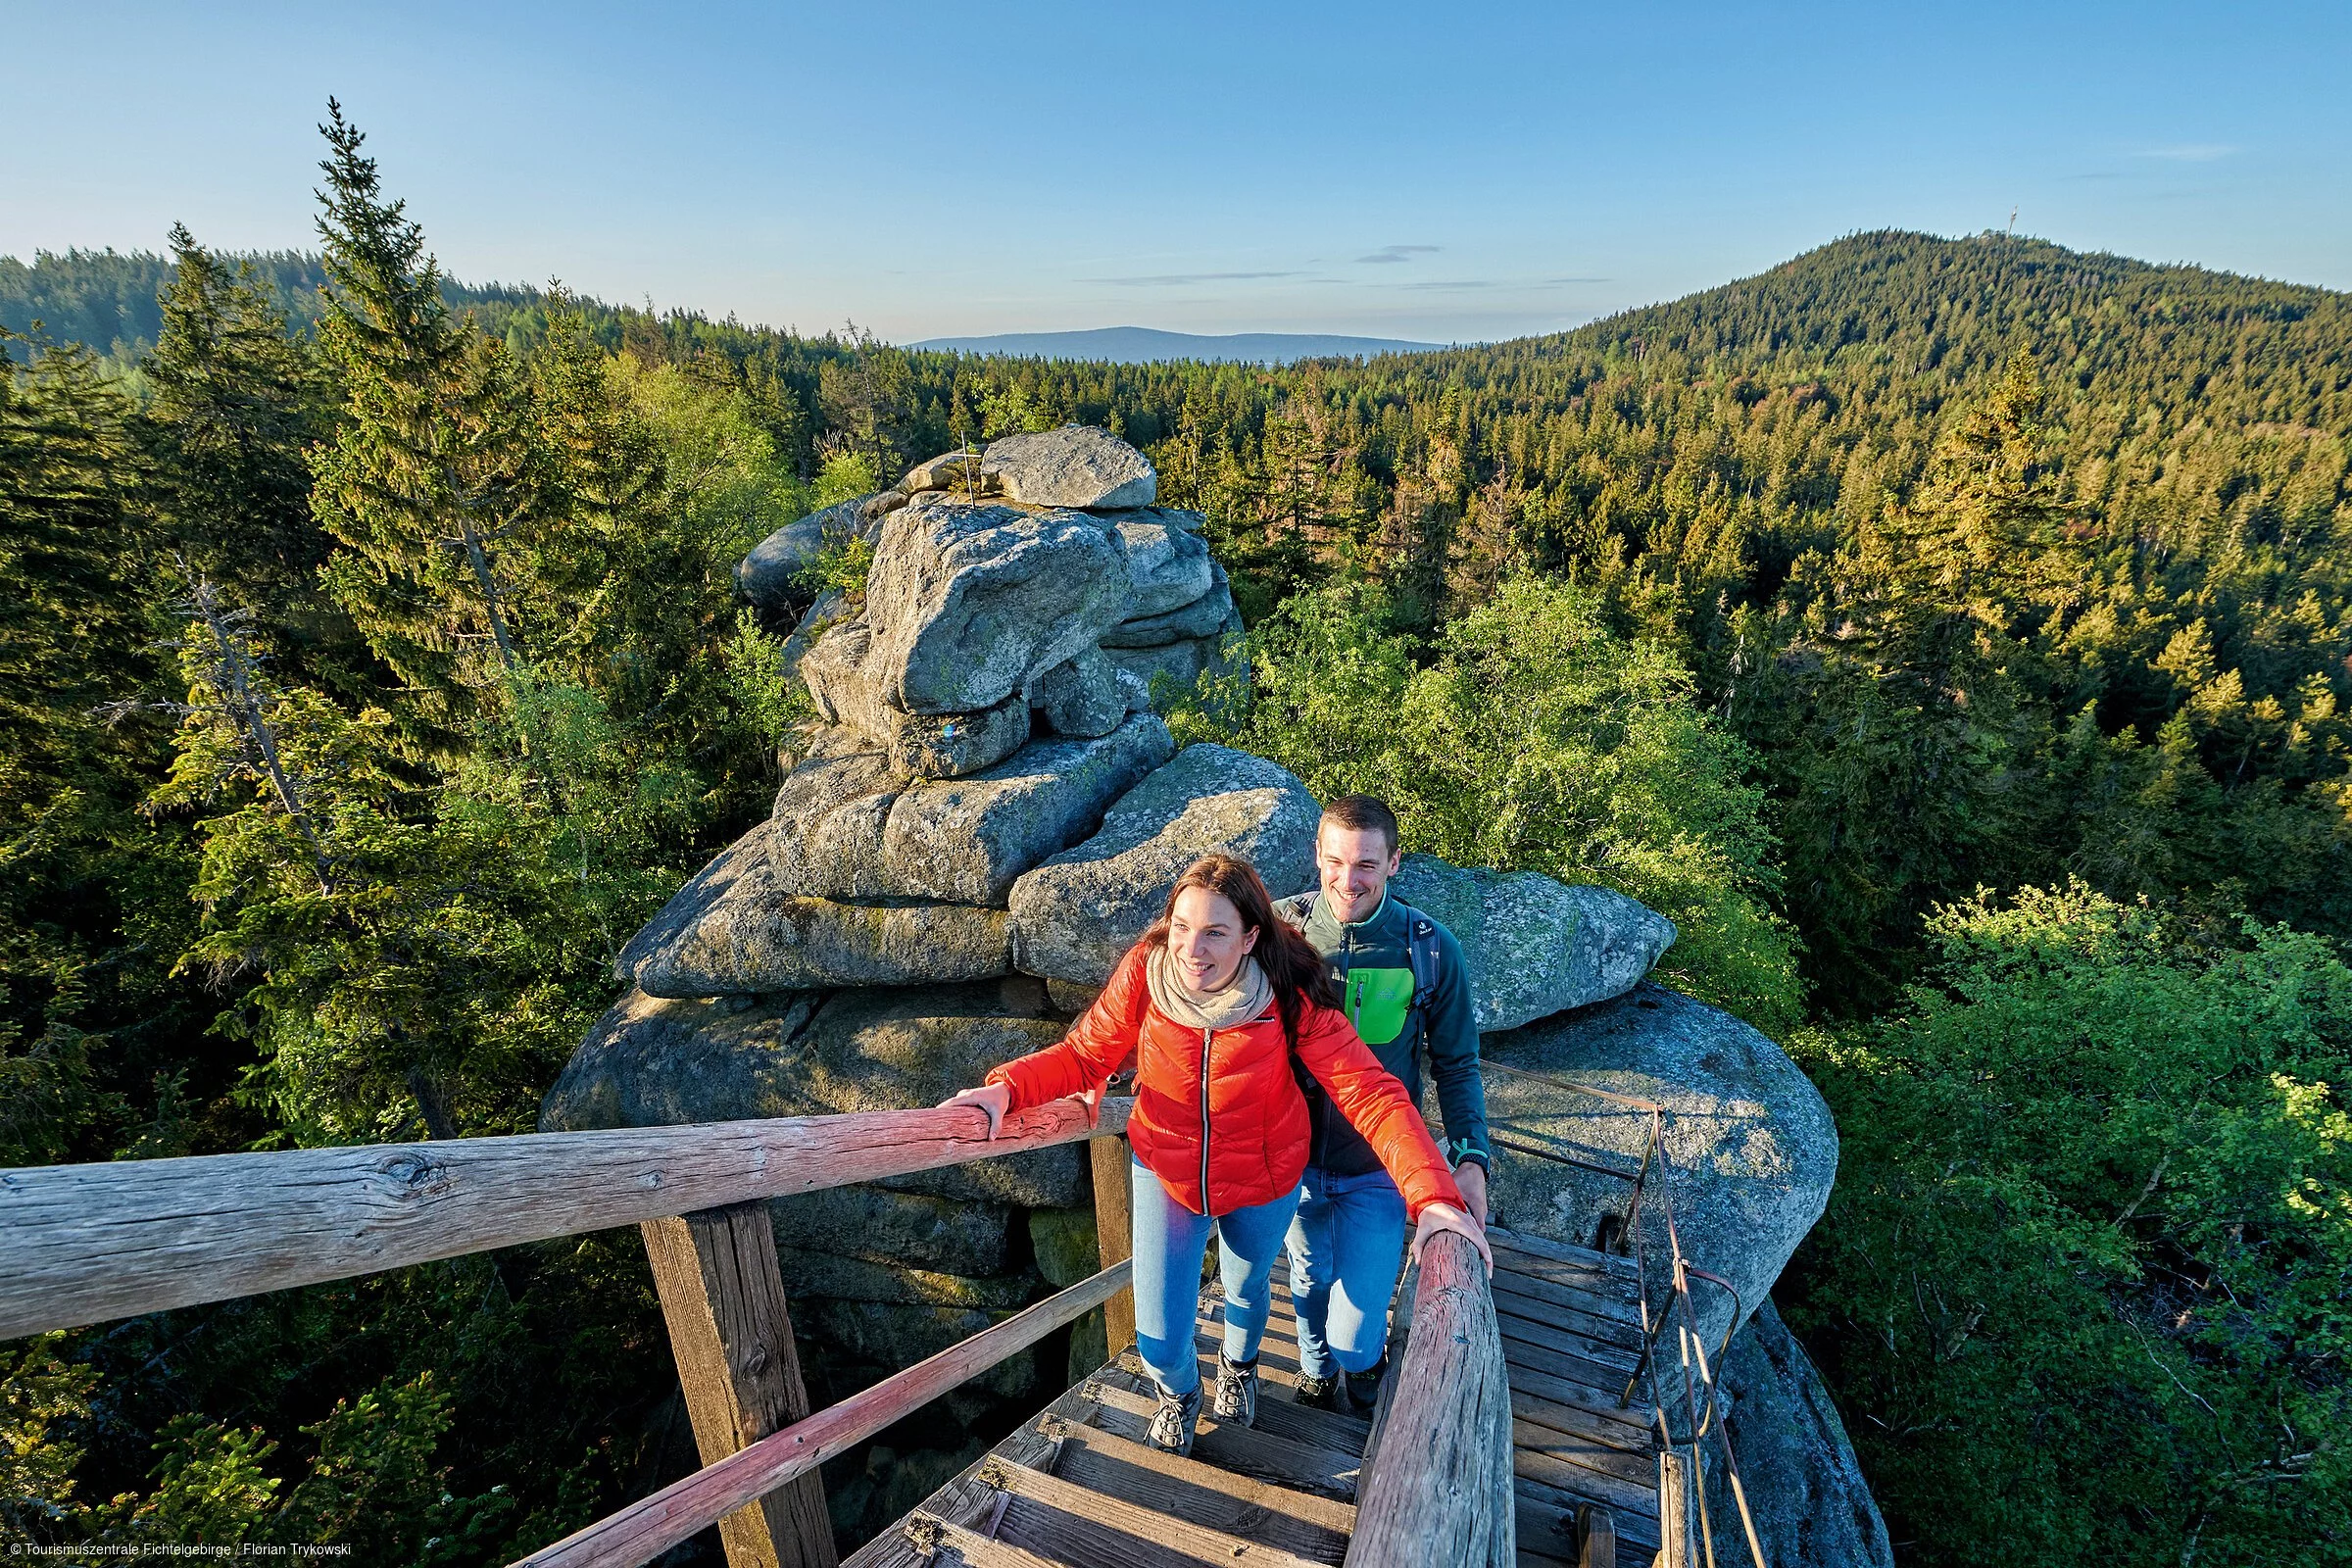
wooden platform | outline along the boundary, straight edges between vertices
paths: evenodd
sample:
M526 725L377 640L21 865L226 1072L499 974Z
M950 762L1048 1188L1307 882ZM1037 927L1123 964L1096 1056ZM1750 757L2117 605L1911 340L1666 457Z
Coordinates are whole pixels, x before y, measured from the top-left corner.
M1189 1459L1152 1449L1144 1437L1154 1404L1152 1381L1131 1349L1100 1369L845 1562L845 1568L1177 1568L1178 1564L1340 1565L1354 1522L1353 1496L1372 1422L1294 1403L1298 1355L1286 1270L1278 1263L1268 1330L1260 1351L1261 1396L1254 1428L1224 1428L1204 1414ZM1609 1510L1621 1564L1647 1564L1658 1549L1657 1465L1649 1405L1616 1406L1640 1350L1639 1309L1632 1261L1496 1230L1494 1296L1512 1394L1519 1563L1539 1568L1577 1562L1577 1510L1595 1503ZM1204 1384L1213 1380L1219 1328L1215 1288L1203 1293L1198 1342ZM1396 1327L1396 1349L1410 1323Z

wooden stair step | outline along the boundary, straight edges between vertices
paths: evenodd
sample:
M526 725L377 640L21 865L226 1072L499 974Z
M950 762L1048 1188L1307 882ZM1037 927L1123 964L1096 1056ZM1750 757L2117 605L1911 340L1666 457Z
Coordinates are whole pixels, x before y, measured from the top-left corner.
M1360 1458L1365 1450L1370 1425L1366 1418L1298 1404L1286 1396L1269 1400L1265 1381L1262 1377L1257 1428L1279 1437ZM1148 1397L1155 1396L1156 1387L1133 1350L1128 1349L1102 1370L1112 1381ZM1213 1374L1213 1351L1203 1367L1204 1374Z
M1542 1316L1532 1316L1522 1309L1526 1303L1498 1298L1496 1314L1499 1331L1507 1338L1512 1337L1570 1354L1615 1371L1621 1384L1640 1364L1639 1349L1594 1340L1571 1327L1553 1321L1545 1308L1538 1306L1533 1309Z
M1573 1563L1577 1561L1575 1517L1592 1499L1574 1498L1539 1484L1515 1481L1515 1520L1523 1546ZM1611 1509L1612 1537L1619 1562L1649 1566L1661 1546L1654 1520L1632 1521ZM1537 1537L1529 1535L1530 1522L1547 1519L1554 1507L1569 1521L1563 1529ZM1530 1514L1531 1503L1543 1511Z
M1594 1472L1648 1496L1655 1492L1656 1480L1655 1455L1631 1453L1519 1416L1514 1408L1513 1441L1515 1447L1544 1454L1550 1458Z
M1507 1366L1513 1369L1524 1366L1590 1390L1588 1400L1612 1406L1629 1382L1630 1369L1603 1362L1585 1354L1558 1335L1546 1335L1520 1320L1497 1317ZM1634 1391L1639 1396L1645 1385Z
M1004 1494L981 1481L981 1472L994 1459L1035 1464L1049 1462L1054 1447L1042 1429L1051 1421L1075 1422L1091 1407L1083 1384L1065 1391L1052 1401L1038 1419L1016 1430L938 1489L914 1510L986 1536L988 1523ZM904 1529L887 1530L844 1560L840 1568L930 1568L933 1559L921 1552Z
M1644 1336L1634 1303L1600 1309L1591 1297L1535 1276L1497 1269L1492 1284L1498 1306L1529 1316L1542 1317L1605 1344L1618 1346L1638 1354Z
M1189 1522L1155 1508L1090 1489L1018 1463L1003 1461L982 1467L981 1480L1002 1490L1011 1499L997 1522L992 1539L1078 1568L1172 1568L1176 1565L1204 1564L1235 1568L1322 1568L1316 1563L1281 1548Z
M1621 1289L1593 1289L1588 1276L1561 1277L1543 1261L1517 1257L1497 1249L1496 1283L1499 1290L1518 1295L1532 1297L1606 1321L1630 1324L1638 1334L1642 1320L1642 1297L1630 1281Z
M1639 1264L1634 1257L1554 1241L1523 1230L1497 1225L1489 1227L1490 1238L1494 1245L1539 1258L1631 1281L1639 1275Z
M1604 1398L1599 1409L1578 1398L1563 1399L1558 1396L1581 1394L1571 1386L1515 1368L1508 1368L1513 1416L1636 1456L1646 1462L1654 1450L1654 1428L1636 1422L1641 1410L1614 1408L1613 1399Z
M1570 1508L1595 1502L1610 1509L1621 1541L1642 1541L1654 1550L1658 1543L1657 1501L1654 1491L1637 1491L1586 1470L1547 1459L1540 1454L1514 1448L1514 1485L1527 1484L1539 1489L1533 1495Z
M1534 1275L1608 1301L1632 1301L1640 1298L1642 1281L1641 1271L1632 1259L1620 1259L1578 1250L1566 1250L1553 1245L1541 1245L1533 1238L1489 1231L1498 1269Z
M1283 1549L1308 1560L1335 1565L1343 1561L1356 1513L1352 1504L1237 1475L1196 1459L1172 1454L1090 1425L1063 1428L1051 1474L1080 1487L1163 1511L1189 1523Z
M889 1534L906 1542L916 1557L938 1568L1067 1568L1063 1564L989 1537L919 1507Z
M1574 1562L1578 1506L1570 1502L1531 1495L1525 1489L1514 1486L1514 1518L1516 1542L1523 1563L1531 1552Z
M1529 1238L1489 1231L1498 1269L1539 1276L1561 1286L1613 1301L1640 1299L1645 1280L1644 1270L1632 1259L1582 1253L1563 1257L1558 1248L1538 1249Z
M1268 1336L1261 1342L1257 1360L1261 1381L1278 1383L1286 1388L1295 1388L1301 1375L1295 1344ZM1206 1375L1213 1379L1218 1356L1222 1349L1222 1335L1221 1330L1214 1332L1202 1331L1196 1334L1196 1349L1207 1370Z
M1625 1519L1655 1518L1658 1507L1654 1486L1629 1482L1621 1477L1586 1468L1536 1446L1514 1443L1514 1473L1605 1505Z
M1284 1436L1268 1418L1271 1402L1260 1401L1258 1428L1228 1427L1204 1416L1197 1429L1193 1456L1220 1469L1293 1491L1302 1491L1352 1504L1362 1465L1361 1456ZM1139 1444L1146 1442L1156 1397L1100 1377L1094 1383L1094 1407L1085 1422Z

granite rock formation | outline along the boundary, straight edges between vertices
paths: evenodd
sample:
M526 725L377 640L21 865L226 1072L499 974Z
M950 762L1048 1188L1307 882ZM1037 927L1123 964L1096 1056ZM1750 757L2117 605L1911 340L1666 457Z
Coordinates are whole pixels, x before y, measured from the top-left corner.
M1109 810L1095 836L1045 860L1013 883L1009 898L1019 968L1040 976L1098 987L1107 980L1117 960L1158 914L1167 889L1187 864L1211 850L1241 855L1256 865L1277 898L1314 885L1313 843L1320 808L1297 778L1276 764L1224 746L1193 745L1137 785Z
M1739 1459L1752 1518L1768 1561L1780 1568L1893 1568L1889 1538L1838 1413L1813 1363L1767 1298L1732 1342L1719 1377L1728 1404L1725 1429ZM1728 1478L1709 1470L1710 1526L1718 1541L1743 1541Z
M830 508L764 540L737 570L744 596L778 629L820 719L786 740L773 812L686 883L616 959L626 992L589 1033L546 1101L541 1125L555 1131L931 1105L1004 1059L1057 1040L1160 906L1183 864L1212 849L1250 857L1279 895L1311 888L1317 805L1300 780L1271 761L1215 745L1179 748L1152 705L1210 671L1240 673L1232 587L1201 539L1200 514L1160 507L1150 462L1103 431L1069 426L931 459L891 489ZM1615 892L1411 857L1395 886L1461 938L1489 1058L1556 1077L1491 1073L1487 1092L1497 1125L1630 1173L1649 1133L1646 1115L1559 1089L1559 1076L1666 1103L1679 1227L1691 1261L1733 1279L1751 1320L1715 1292L1699 1298L1710 1346L1737 1330L1725 1375L1751 1492L1777 1562L1883 1564L1886 1541L1820 1383L1764 1302L1771 1283L1825 1202L1838 1158L1836 1131L1817 1094L1776 1046L1728 1015L1642 980L1675 936L1673 924ZM1095 1250L1088 1157L1072 1146L773 1201L769 1207L814 1396L837 1398L1091 1271ZM1494 1198L1510 1224L1580 1245L1610 1241L1627 1221L1627 1182L1509 1152L1494 1173ZM1063 1378L1059 1348L1022 1354L945 1401L957 1424L1001 1422ZM822 552L854 537L876 547L864 591L810 595L803 575ZM891 1463L929 1473L942 1455L913 1449ZM1066 1353L1084 1371L1098 1360L1082 1331Z
M1632 1176L1642 1163L1650 1131L1649 1115L1616 1102L1561 1090L1551 1080L1561 1078L1665 1107L1665 1155L1670 1165L1676 1229L1687 1260L1729 1280L1739 1297L1738 1308L1719 1288L1694 1288L1693 1299L1708 1346L1718 1345L1761 1304L1794 1250L1825 1209L1838 1164L1838 1129L1819 1092L1778 1045L1729 1013L1646 981L1617 998L1483 1039L1484 1055L1506 1069L1486 1076L1490 1115L1524 1137L1576 1157L1580 1165L1515 1155L1501 1161L1494 1175L1495 1201L1513 1226L1578 1246L1608 1246L1623 1238L1631 1207ZM1643 1244L1664 1257L1660 1202L1652 1197L1641 1215Z
M1674 923L1621 893L1595 886L1568 886L1536 872L1501 873L1456 867L1434 857L1408 854L1391 885L1398 898L1439 919L1460 940L1471 974L1474 1002L1482 1034L1508 1029L1621 995L1642 980L1676 938Z

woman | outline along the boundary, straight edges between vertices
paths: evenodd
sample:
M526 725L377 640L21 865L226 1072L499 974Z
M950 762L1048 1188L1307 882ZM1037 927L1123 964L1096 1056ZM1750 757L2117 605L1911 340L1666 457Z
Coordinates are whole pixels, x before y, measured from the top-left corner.
M1308 1111L1290 1065L1295 1054L1379 1154L1419 1223L1414 1246L1439 1229L1463 1233L1493 1264L1484 1232L1468 1215L1448 1170L1402 1084L1380 1065L1341 1013L1324 962L1298 933L1274 916L1269 892L1250 862L1221 853L1200 858L1177 880L1160 918L1125 956L1098 1000L1058 1044L1006 1064L945 1103L980 1105L995 1138L1002 1115L1075 1094L1090 1098L1132 1057L1138 1058L1135 1109L1130 1121L1135 1307L1139 1353L1160 1388L1150 1440L1163 1449L1189 1454L1202 1396L1193 1343L1196 1299L1209 1231L1219 1236L1225 1300L1222 1348L1213 1410L1218 1421L1250 1425L1256 1408L1258 1348L1269 1309L1269 1273L1291 1224L1309 1145Z

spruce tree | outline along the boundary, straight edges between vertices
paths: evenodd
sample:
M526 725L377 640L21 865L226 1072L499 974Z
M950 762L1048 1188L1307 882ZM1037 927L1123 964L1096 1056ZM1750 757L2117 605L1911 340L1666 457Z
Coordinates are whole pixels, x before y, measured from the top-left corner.
M221 583L238 602L266 605L306 643L347 640L350 628L318 589L318 574L332 542L311 514L308 446L327 431L329 393L313 348L289 334L283 314L269 300L245 263L233 272L179 224L171 233L175 271L160 298L162 327L156 348L141 366L153 393L144 423L154 458L153 499L165 538L209 578Z
M344 423L314 458L317 514L344 547L327 564L326 583L378 654L413 691L411 723L445 748L456 724L479 707L482 692L519 669L540 531L540 470L525 386L501 343L453 318L441 295L442 273L402 202L384 200L375 161L361 152L365 138L331 99L319 224L329 281L319 342L345 386Z

